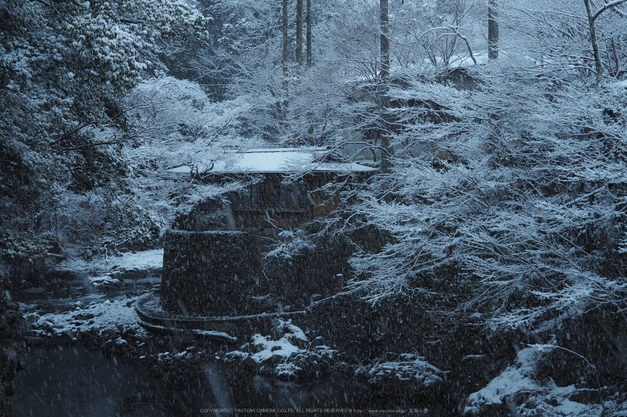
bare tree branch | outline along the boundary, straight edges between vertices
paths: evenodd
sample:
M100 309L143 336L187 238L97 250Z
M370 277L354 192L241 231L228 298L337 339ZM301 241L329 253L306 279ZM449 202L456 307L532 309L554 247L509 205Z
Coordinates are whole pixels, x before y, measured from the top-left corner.
M603 13L607 10L615 7L626 2L627 2L627 0L616 0L606 4L600 9L592 16L592 20L594 21Z

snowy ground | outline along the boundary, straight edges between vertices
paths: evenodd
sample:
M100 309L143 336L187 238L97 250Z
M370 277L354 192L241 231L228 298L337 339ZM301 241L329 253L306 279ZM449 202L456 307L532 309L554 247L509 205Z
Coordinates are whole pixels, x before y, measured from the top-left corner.
M31 332L30 336L43 340L74 342L91 339L94 344L113 340L115 344L122 345L129 342L124 338L129 338L135 342L147 338L148 334L142 326L133 306L139 297L154 288L160 282L159 273L162 265L163 249L111 256L95 257L88 261L81 258L66 259L54 266L54 270L68 272L68 277L75 277L66 282L59 281L69 289L61 295L50 292L46 287L36 294L23 292L20 304L27 326Z
M154 250L135 252L130 252L115 256L98 256L90 260L86 260L82 258L71 258L63 260L54 266L54 269L62 271L69 271L79 273L86 273L93 276L102 276L115 273L135 271L147 271L160 270L163 262L163 249L154 249Z
M129 291L125 284L129 279L117 279L130 272L142 277L142 272L160 270L164 251L154 250L111 257L103 257L87 261L80 259L66 260L58 264L56 269L85 276L85 286L90 290L78 299L58 299L64 306L56 310L42 309L40 300L20 304L32 336L45 340L83 343L88 342L111 352L130 352L140 360L147 360L147 355L154 357L155 366L165 369L180 367L181 363L194 361L210 354L190 347L177 352L162 352L150 353L143 351L150 335L142 326L134 307L136 301L150 290L154 283L147 282L139 291ZM570 399L583 390L574 386L560 387L552 382L541 384L536 377L537 365L545 353L556 347L551 345L533 345L520 350L514 363L480 390L469 395L464 412L468 415L485 415L491 408L508 409L512 414L524 417L553 415L566 417L627 416L627 408L616 398L601 403L585 404ZM305 332L290 320L276 319L269 335L255 334L236 351L211 353L210 357L234 364L242 364L259 374L284 380L316 379L331 372L342 359L341 354L323 343L322 339ZM356 375L365 377L370 384L409 383L427 388L445 381L448 373L433 366L424 358L415 354L395 354L380 358L352 370ZM160 310L160 305L152 305L155 311Z

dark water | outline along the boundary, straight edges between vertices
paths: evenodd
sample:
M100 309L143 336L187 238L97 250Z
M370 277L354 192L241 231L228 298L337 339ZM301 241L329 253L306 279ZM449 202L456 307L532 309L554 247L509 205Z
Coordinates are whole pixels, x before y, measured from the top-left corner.
M70 347L66 348L32 348L24 355L28 367L19 373L16 383L17 392L11 399L16 414L21 417L39 416L58 417L202 416L225 415L337 415L348 414L377 415L426 415L406 409L401 413L389 413L383 411L380 401L375 406L373 393L369 388L354 381L318 380L301 384L270 380L257 376L236 375L228 368L218 363L208 365L181 387L181 376L153 378L145 367L139 365L105 357L98 351ZM388 408L403 409L389 403ZM383 412L372 412L377 409Z
M170 394L162 381L151 378L147 371L111 358L106 358L99 352L94 352L78 347L68 348L37 348L29 349L24 356L26 368L19 373L16 382L16 392L11 399L15 413L20 417L41 416L91 416L95 417L124 416L167 416L167 396Z

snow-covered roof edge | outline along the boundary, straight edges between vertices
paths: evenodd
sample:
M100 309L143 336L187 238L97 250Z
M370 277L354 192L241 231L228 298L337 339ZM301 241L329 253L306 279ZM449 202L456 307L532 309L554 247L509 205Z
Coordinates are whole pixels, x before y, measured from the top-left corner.
M253 149L242 152L227 152L210 166L200 164L193 166L185 165L168 170L169 172L179 174L189 174L193 172L199 172L205 174L256 174L314 172L337 172L342 173L365 172L374 172L379 169L355 163L343 162L322 162L331 151L329 148L314 147L304 148L287 148Z

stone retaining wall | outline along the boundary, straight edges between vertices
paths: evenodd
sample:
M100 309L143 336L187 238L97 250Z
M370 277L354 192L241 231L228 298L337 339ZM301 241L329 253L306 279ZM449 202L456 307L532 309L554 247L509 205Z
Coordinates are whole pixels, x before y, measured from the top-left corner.
M347 242L337 241L306 252L285 257L263 257L277 241L277 237L242 231L220 231L194 232L170 230L166 233L161 291L162 307L167 311L177 314L211 316L230 316L301 310L315 300L333 295L340 291L335 275L342 274L347 278L349 273L348 260L352 252Z
M246 313L247 301L250 297L269 291L270 287L268 281L261 276L261 255L258 238L243 232L221 231L199 232L175 231L167 231L165 238L164 263L162 274L161 295L163 309L182 314L198 314L212 316L230 315Z

